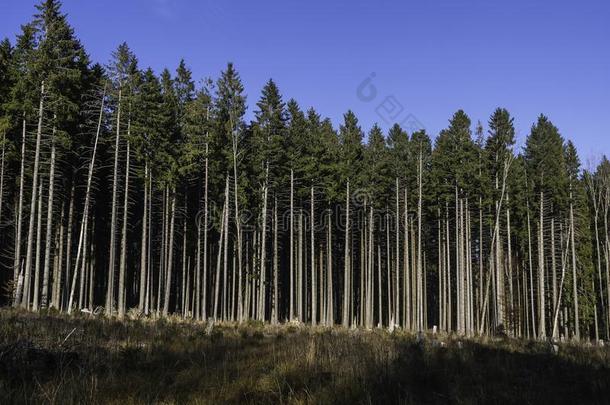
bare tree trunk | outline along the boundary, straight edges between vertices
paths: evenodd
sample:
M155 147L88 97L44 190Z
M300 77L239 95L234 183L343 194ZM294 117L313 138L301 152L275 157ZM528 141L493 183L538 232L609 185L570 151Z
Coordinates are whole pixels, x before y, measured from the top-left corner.
M421 331L424 329L423 319L424 315L423 302L423 286L422 263L422 209L423 201L422 197L423 191L423 183L422 179L423 175L423 153L420 146L418 180L418 241L417 264L417 274L419 307L418 314L418 330Z
M400 325L401 316L400 309L400 212L399 189L399 180L397 177L395 181L396 185L396 198L395 239L395 250L396 248L395 257L395 303L395 313L394 318L396 324ZM388 274L389 277L389 271Z
M315 250L315 220L314 197L314 189L312 185L311 190L311 212L310 223L311 235L310 239L311 247L311 285L312 283L311 292L311 309L312 307L311 318L312 318L311 323L315 326L317 322L317 300L316 273Z
M514 301L513 294L513 275L512 252L511 227L511 213L510 208L508 205L506 210L507 228L507 244L508 250L507 254L508 276L509 297L508 304L508 310L511 315L514 316L514 310L513 305ZM509 317L505 315L505 324L509 324ZM509 202L509 194L507 194L507 206Z
M167 272L167 276L165 282L165 293L163 309L163 315L167 316L169 312L170 295L171 291L171 286L173 267L173 248L175 224L176 192L175 187L172 187L171 211L171 215L168 245L168 253Z
M187 233L186 216L188 212L186 197L185 198L184 204L185 208L185 216L183 220L183 230L182 253L182 263L181 292L181 305L180 309L182 313L183 318L187 316L187 311L188 305L187 298L189 294L189 287L186 282L188 277L187 260L187 239L186 237Z
M346 212L345 235L345 244L344 267L344 286L343 309L343 313L342 322L344 327L350 327L350 307L351 285L350 278L351 280L350 265L350 251L349 247L350 243L349 233L350 195L350 184L348 179L347 183L346 202Z
M55 260L55 265L53 271L53 277L52 294L50 306L57 309L60 309L60 298L63 268L64 237L64 232L65 228L64 221L64 213L65 203L62 201L60 212L60 225L58 239L55 245L57 250Z
M207 134L206 137L206 148L205 171L205 179L204 202L204 226L203 249L203 283L202 288L203 292L202 297L202 311L203 319L207 320L207 287L208 265L208 210L209 212L208 203L209 160L208 153L208 149ZM237 288L241 288L241 286Z
M40 279L40 269L41 251L42 217L43 185L44 181L40 178L40 184L38 194L38 206L36 214L37 214L36 241L35 243L36 247L35 256L35 265L34 282L32 311L38 311L39 307L39 301L40 285L39 287Z
M411 314L410 306L411 298L411 269L410 262L409 239L409 230L408 207L408 193L407 184L405 184L404 197L404 264L403 287L404 294L403 301L403 319L402 326L411 331L411 324L410 320Z
M144 173L144 190L143 203L142 230L140 260L139 298L138 305L138 309L140 313L144 313L144 309L146 293L147 267L147 257L148 249L147 245L148 237L148 195L148 161L146 159Z
M554 303L553 312L553 328L552 333L553 339L557 339L559 336L558 325L560 308L561 308L562 293L565 277L566 268L567 260L567 255L569 251L569 246L566 246L565 252L561 252L562 256L562 265L560 283L558 287L557 297ZM571 235L572 231L571 226L567 234Z
M544 248L544 192L540 191L540 207L539 230L539 245L538 249L539 271L539 324L538 328L539 334L539 339L544 339L546 336L545 304L545 281Z
M219 246L217 256L217 260L215 280L214 302L213 309L213 319L215 322L218 318L219 297L220 289L221 260L223 248L223 242L225 239L224 235L227 230L225 230L227 221L228 213L229 185L229 178L227 174L226 181L224 197L225 199L223 207L221 230L219 240Z
M153 193L152 178L152 173L149 173L148 182L149 195L147 205L148 203L148 217L145 219L148 223L147 227L151 232L148 233L148 242L147 263L148 261L147 270L147 290L145 298L144 309L144 314L149 315L151 307L151 298L153 294L153 279L152 270L153 266L152 255L152 197Z
M121 241L121 250L119 274L118 308L118 315L121 320L124 317L126 309L125 273L126 271L127 239L127 232L128 214L129 200L130 156L130 142L127 140L126 155L125 183L123 212L123 219ZM128 137L130 132L130 123L128 123Z
M6 130L7 129L3 130L1 145L0 170L0 226L2 223L2 210L3 206L4 188L4 182L5 156L6 144L5 146L6 140Z
M105 93L106 89L104 88L101 100L96 133L92 155L88 170L87 183L85 197L85 203L83 209L84 210L81 225L77 255L74 272L69 295L68 312L70 314L72 310L72 306L76 282L81 256L84 256L84 239L87 232L88 216L90 202L91 188L99 137L101 132L104 110ZM70 266L70 258L71 252L70 248L71 242L71 233L72 217L74 193L74 183L72 187L68 230L68 241L67 252L68 256L66 266L69 272ZM68 281L69 273L66 281Z
M602 278L601 261L601 251L599 231L599 213L598 188L595 180L593 176L587 176L587 186L590 194L593 207L593 214L595 235L596 251L596 259L597 270L599 289L601 309L601 313L605 316L604 293ZM597 312L595 312L596 328L599 327L598 326ZM596 331L596 341L599 337L599 331L597 328ZM597 311L597 306L595 304L595 311Z
M242 302L242 230L238 199L239 198L238 187L237 157L238 153L237 146L237 132L233 127L233 123L231 118L232 141L233 157L234 190L234 201L237 244L238 269L237 270L239 279L238 286L238 321L241 322L243 317Z
M93 313L94 297L95 263L94 239L95 231L95 215L92 219L91 233L90 240L91 240L90 247L90 255L89 284L89 309L91 313Z
M15 240L15 254L13 266L13 281L16 287L15 288L13 296L13 306L16 306L20 304L22 293L22 283L20 275L22 272L20 271L21 265L22 227L23 219L22 221L23 211L24 189L25 172L24 174L25 159L26 127L25 113L24 112L22 123L22 140L20 165L19 192L17 214L17 220Z
M294 318L294 307L295 299L294 295L295 291L294 287L295 283L294 270L294 173L291 168L290 193L290 259L290 290L289 319L291 322Z
M117 111L117 117L115 143L113 176L112 197L111 219L110 228L110 238L108 280L106 298L106 312L108 315L112 315L114 308L114 288L115 260L116 250L115 252L116 238L117 204L118 173L120 138L120 126L121 112L122 90L119 88Z
M328 249L327 258L328 262L327 267L328 288L327 307L328 314L327 315L328 325L334 325L334 311L333 288L333 272L332 239L332 215L329 209L328 232Z
M163 191L162 202L162 213L161 246L160 253L159 268L157 280L156 312L158 317L161 311L162 291L163 283L167 265L167 253L168 211L168 188L165 184Z
M576 260L575 237L574 207L573 200L573 191L570 188L570 227L571 230L570 235L570 240L572 260L572 274L573 292L574 310L575 336L576 340L580 340L579 310L578 299L578 291L577 274L576 267L577 263Z
M277 325L279 317L279 297L278 290L279 284L278 279L279 275L278 240L278 230L279 222L278 224L277 201L277 196L275 196L274 205L273 230L274 228L273 245L273 308L272 323Z
M55 164L56 150L54 139L55 133L55 129L54 127L51 142L51 157L49 179L49 190L47 208L46 240L45 252L44 269L41 304L42 308L46 308L48 304L49 272L50 272L51 256L52 234L54 191Z
M74 216L75 194L75 180L76 179L72 178L72 184L70 194L70 199L68 213L67 235L66 246L66 284L70 279L71 275L72 255L72 242L73 228ZM63 296L62 309L63 311L63 305L68 305L68 314L72 307L69 305L71 292L74 288L76 280L73 280L71 291L66 288L65 296Z
M265 183L263 186L263 207L262 214L261 243L260 266L260 276L259 297L258 320L265 321L265 299L266 301L265 293L266 273L267 265L266 261L267 259L266 255L267 247L266 245L267 233L268 185L269 171L269 164L267 161L265 169Z
M35 151L35 156L33 172L32 177L33 175L32 193L30 205L30 212L27 243L26 258L24 273L24 290L21 305L24 309L29 307L30 283L30 277L33 257L34 227L39 175L39 170L40 150L42 134L42 128L44 107L45 87L44 82L41 82L41 88L38 118L38 124Z

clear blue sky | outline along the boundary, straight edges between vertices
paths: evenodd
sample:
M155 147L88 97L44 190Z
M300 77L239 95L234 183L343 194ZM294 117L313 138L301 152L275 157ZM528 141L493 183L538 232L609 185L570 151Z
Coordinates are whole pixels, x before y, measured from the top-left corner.
M544 112L558 126L563 136L575 140L583 161L610 151L610 1L472 0L351 1L291 0L256 1L164 0L64 0L64 11L94 61L107 62L113 49L122 41L127 41L139 58L141 67L150 66L159 71L166 66L173 70L183 57L197 78L209 76L216 78L228 61L234 61L244 81L251 111L265 81L271 77L277 82L285 98L295 97L304 108L312 106L338 124L345 110L353 109L366 130L376 121L386 130L384 119L415 117L434 136L443 128L454 111L463 108L475 123L479 119L486 125L490 113L498 106L506 107L514 116L519 139L522 143L537 115ZM0 36L13 37L34 12L35 0L1 0L0 5ZM370 86L358 94L358 86L372 73L376 96L371 98Z

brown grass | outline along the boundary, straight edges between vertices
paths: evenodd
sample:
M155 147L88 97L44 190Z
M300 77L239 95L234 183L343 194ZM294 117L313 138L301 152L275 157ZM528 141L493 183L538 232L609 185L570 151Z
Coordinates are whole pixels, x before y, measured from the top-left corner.
M440 403L606 403L610 397L610 352L607 348L562 345L556 355L546 343L509 340L462 340L445 336L442 340L429 336L422 341L403 333L316 328L287 325L276 327L257 324L215 326L208 335L204 323L182 322L176 319L120 321L102 318L68 317L50 313L40 315L10 310L0 310L0 403L53 403L64 404L103 403L126 404L163 403L251 403L255 404L276 403Z

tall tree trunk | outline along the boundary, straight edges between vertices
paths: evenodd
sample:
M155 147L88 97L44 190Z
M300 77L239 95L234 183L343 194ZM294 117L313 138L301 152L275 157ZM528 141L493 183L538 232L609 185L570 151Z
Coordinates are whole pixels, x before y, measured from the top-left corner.
M419 306L418 315L418 330L422 331L424 328L423 320L424 316L423 299L423 285L422 262L422 227L423 183L422 179L423 175L423 153L420 146L418 178L418 234L417 271L418 293Z
M575 237L574 207L573 202L573 192L570 188L570 238L572 265L572 280L574 311L574 328L575 336L576 340L580 340L579 310L578 299L578 286L577 281L576 260Z
M167 275L165 282L165 292L163 310L163 315L167 316L169 312L170 297L173 268L173 254L174 236L175 224L176 192L175 187L172 187L171 194L172 195L171 202L171 214L168 247Z
M222 211L221 229L218 246L219 245L217 256L217 260L215 280L214 298L213 313L213 319L215 322L218 318L218 313L220 289L221 261L222 254L223 248L223 243L225 239L224 235L227 230L225 225L227 221L226 219L228 215L229 183L229 178L227 174L226 180L223 210Z
M121 241L121 251L119 272L118 311L118 315L120 319L124 317L126 310L126 301L125 278L127 254L127 232L128 216L129 200L130 158L130 143L128 139L126 149L126 161L124 194L123 213L123 219ZM130 132L130 122L128 122L128 137Z
M0 167L0 226L2 223L2 210L3 206L4 188L5 166L6 134L6 130L4 130L2 136L2 141L0 142L1 146Z
M546 336L545 302L545 286L544 243L544 192L540 191L540 207L538 253L538 262L539 271L538 269L539 285L538 291L539 311L539 324L538 328L539 336L538 334L539 339L544 339Z
M114 310L114 282L116 250L115 251L116 239L117 207L118 204L117 199L119 154L120 142L120 130L121 112L122 90L119 88L117 111L117 117L115 141L113 177L112 194L112 205L111 212L110 235L108 279L106 298L106 312L108 315L112 315Z
M91 159L89 163L85 196L85 201L83 209L83 215L80 230L76 261L69 296L68 313L71 313L75 287L81 256L84 256L84 239L87 232L88 218L91 194L91 188L93 177L93 171L95 166L95 162L100 133L101 133L103 118L106 92L106 88L104 88L100 104L100 108L96 133ZM70 251L71 239L71 231L73 206L74 192L74 184L72 185L68 231L68 239L66 268L69 271L71 265L70 261L71 249ZM68 282L69 272L65 281Z
M45 249L44 269L41 304L42 308L46 308L48 304L49 276L51 261L51 249L53 233L52 232L53 216L54 194L55 161L56 157L56 148L54 140L55 134L55 129L54 127L51 142L51 157L49 177L49 190L47 208L46 240Z
M291 322L294 318L295 291L294 262L294 172L291 168L290 189L290 246L289 251L290 259L290 288L289 319Z
M331 223L332 215L329 209L328 218L328 232L327 251L328 249L327 258L327 276L328 280L327 293L328 294L327 301L327 319L328 325L334 325L334 314L333 285L333 258L332 254L333 250L332 246L332 221Z
M58 240L55 245L57 250L55 260L55 264L53 271L53 279L51 303L50 306L57 309L60 308L61 287L62 283L63 267L64 238L65 227L64 223L65 203L63 200L60 211L59 231Z
M274 205L273 230L274 228L273 245L273 306L272 323L277 325L279 317L279 290L278 292L279 284L279 279L278 281L279 273L278 240L278 227L277 196L275 196Z
M148 160L146 160L144 174L144 188L143 205L142 228L140 260L139 298L138 307L139 313L144 313L145 300L146 294L147 266L147 262L148 248L147 244L148 238L148 184Z
M23 113L22 128L22 140L20 162L19 191L17 214L17 219L15 241L15 253L13 267L13 282L15 286L13 297L13 305L16 306L20 304L22 293L22 283L21 258L23 211L25 171L25 166L26 125L25 112Z
M400 309L400 212L399 189L399 180L397 177L395 181L396 185L396 198L395 239L395 250L396 248L395 257L395 313L394 317L396 325L400 325L401 316Z
M208 265L208 210L209 212L208 203L208 198L209 164L207 134L206 136L206 147L205 170L205 179L204 202L204 226L203 249L203 280L202 291L203 289L202 298L202 316L204 320L207 320L207 287Z
M311 204L310 208L311 210L310 221L311 237L310 235L311 251L311 304L311 323L315 326L317 322L317 298L316 273L315 250L315 220L314 197L314 189L312 185L311 190Z
M238 184L237 157L238 153L237 146L237 132L233 127L233 123L231 119L232 140L233 152L233 164L234 186L234 198L235 220L236 225L237 247L238 268L237 269L239 279L238 286L238 321L241 322L243 317L242 302L242 230L240 213L238 199L239 201Z
M267 225L268 193L269 163L266 161L265 170L265 183L263 186L263 205L262 214L261 243L260 266L260 276L259 297L258 320L265 321L265 300L266 302L265 291L267 260L266 254L267 248L266 242L267 236Z
M343 308L343 313L342 322L344 327L350 327L350 307L351 285L350 278L351 280L350 267L350 251L349 247L350 243L349 231L350 225L349 221L350 213L350 183L348 179L347 183L346 202L346 212L345 235L344 273L344 285Z
M30 204L30 212L25 266L24 273L24 290L21 305L24 309L29 307L30 284L30 277L33 257L34 227L37 197L39 174L40 147L41 145L43 118L44 107L45 85L42 81L40 96L36 142L34 160L34 165L32 177L32 192Z
M37 219L35 250L35 271L34 276L33 299L32 307L33 311L38 311L39 307L40 281L41 241L42 233L42 217L43 185L44 182L41 178L38 194L38 205L36 213Z
M75 179L73 175L70 195L70 199L68 213L67 235L66 246L66 284L70 278L71 274L72 256L72 241L73 229L74 217L75 195ZM63 298L63 305L68 303L68 314L71 309L71 305L69 305L70 300L70 296L73 295L72 291L75 285L75 279L73 282L71 290L66 289L65 295Z

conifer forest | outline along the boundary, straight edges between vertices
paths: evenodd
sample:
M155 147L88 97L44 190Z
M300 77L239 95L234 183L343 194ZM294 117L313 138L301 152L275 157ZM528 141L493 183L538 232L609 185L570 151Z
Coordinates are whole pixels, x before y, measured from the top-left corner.
M85 312L123 318L132 313L147 317L179 316L186 319L243 322L253 320L274 324L297 321L303 324L365 328L398 328L414 332L432 329L468 336L497 335L542 339L600 340L610 338L610 162L604 157L597 166L585 167L573 143L542 113L534 123L522 149L516 147L512 115L504 108L495 109L486 123L474 123L462 109L455 112L439 135L420 130L410 133L396 124L385 134L378 126L362 129L354 112L346 111L338 128L312 108L306 109L284 95L271 78L258 95L247 97L236 66L230 63L213 79L195 79L184 60L158 74L140 64L126 42L119 45L109 61L95 64L89 57L56 0L44 0L13 42L6 38L0 45L0 204L2 280L5 304L35 312L48 308L66 313ZM247 123L244 117L248 101L253 106L254 119Z
M578 152L574 142L577 135L565 133L542 111L523 134L508 108L496 107L482 123L459 108L436 134L409 123L365 126L352 109L335 121L281 91L281 83L268 79L258 95L247 89L236 65L229 61L214 77L196 77L186 60L167 61L171 67L158 72L142 64L126 41L117 45L108 60L94 61L80 40L60 0L38 0L30 20L22 24L18 35L0 41L0 403L605 403L610 388L610 304L610 160Z

